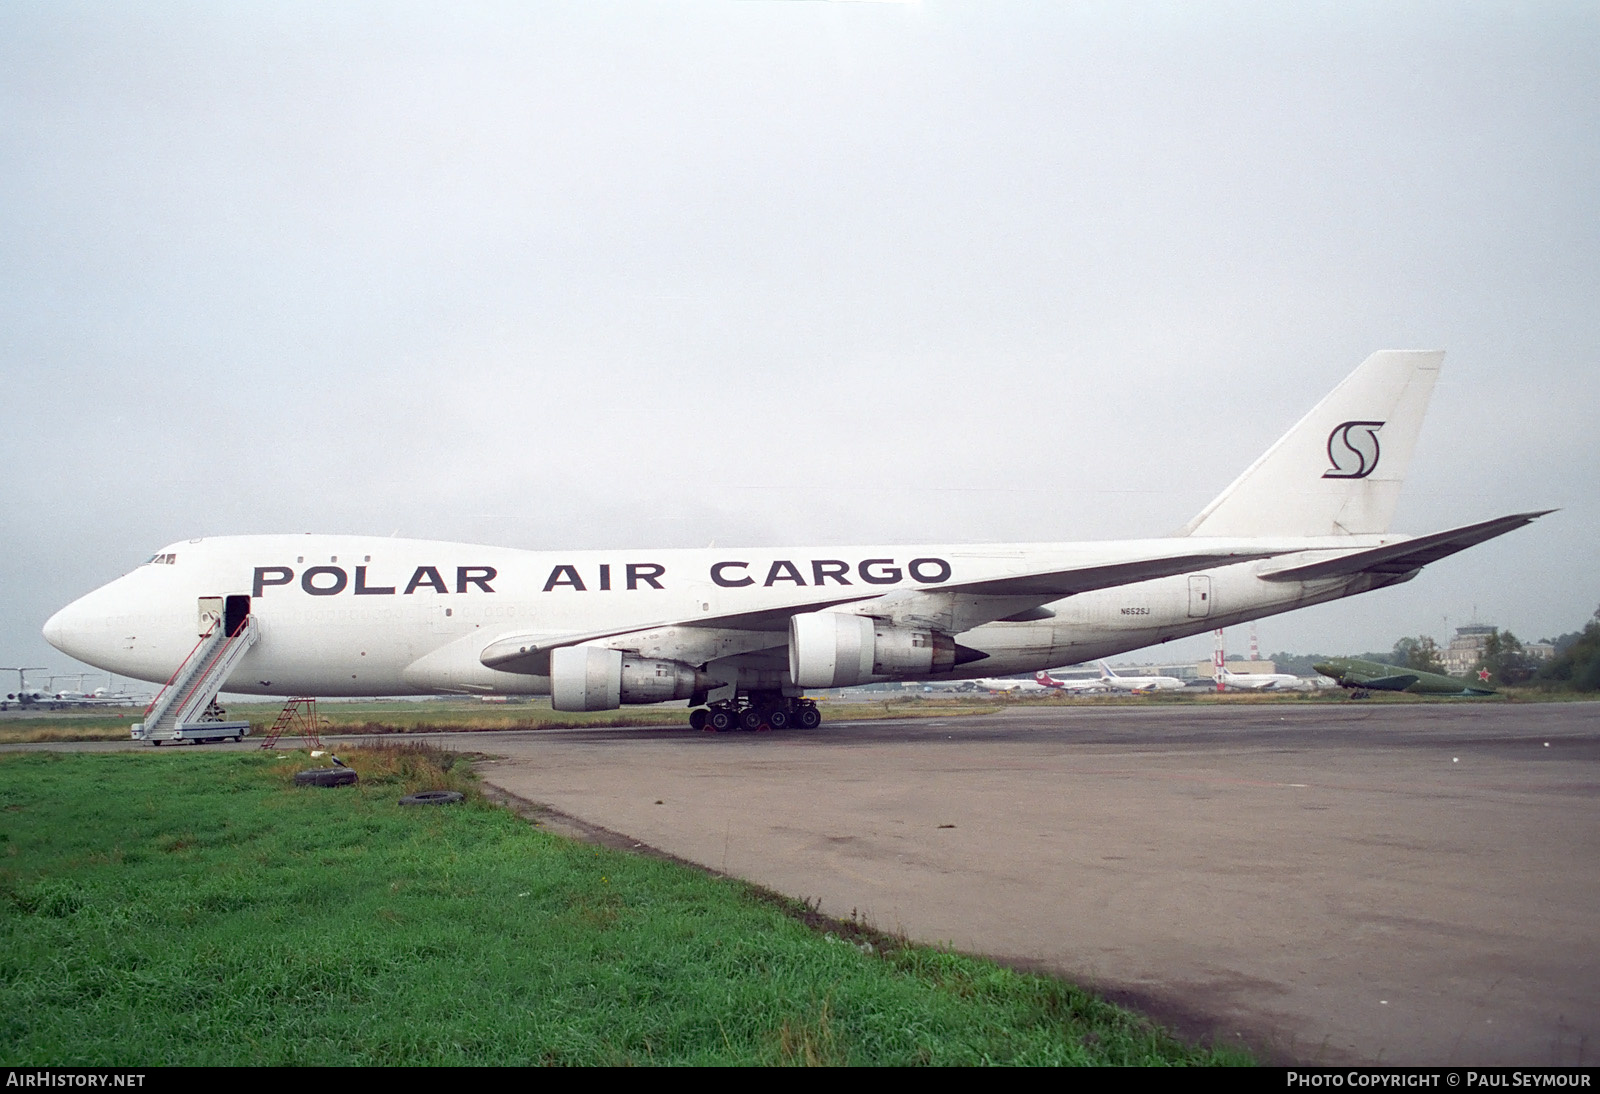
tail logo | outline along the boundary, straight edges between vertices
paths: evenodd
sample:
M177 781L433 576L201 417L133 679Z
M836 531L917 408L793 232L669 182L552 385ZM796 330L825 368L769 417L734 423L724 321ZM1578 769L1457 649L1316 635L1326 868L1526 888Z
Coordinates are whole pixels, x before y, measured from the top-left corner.
M1336 426L1328 436L1327 453L1331 467L1322 477L1326 479L1363 479L1377 469L1381 453L1377 432L1386 423L1379 421L1349 421Z

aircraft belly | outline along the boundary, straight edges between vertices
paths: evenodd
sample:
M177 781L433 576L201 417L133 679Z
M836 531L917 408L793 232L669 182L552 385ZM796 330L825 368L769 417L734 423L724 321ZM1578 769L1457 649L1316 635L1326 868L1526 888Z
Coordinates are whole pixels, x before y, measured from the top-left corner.
M1056 628L1053 620L1042 622L1014 623L992 623L955 635L956 643L986 654L986 658L968 663L950 672L930 675L928 679L957 679L1000 676L1015 672L1030 671L1051 667L1055 644Z
M541 695L550 692L550 677L498 671L483 665L478 657L490 637L477 629L443 645L405 665L398 675L406 688L426 693L443 692Z
M181 664L193 645L182 647L153 638L137 641L131 646L121 646L93 656L74 655L80 660L102 670L121 676L157 684L165 684Z
M1351 595L1351 585L1362 585L1366 578L1342 578L1290 583L1263 581L1247 566L1210 570L1213 607L1209 617L1191 617L1188 577L1168 578L1068 598L1048 605L1057 617L1045 624L990 624L957 637L960 642L990 654L990 659L971 666L972 672L961 675L992 675L1091 661L1175 639L1206 633L1217 628Z

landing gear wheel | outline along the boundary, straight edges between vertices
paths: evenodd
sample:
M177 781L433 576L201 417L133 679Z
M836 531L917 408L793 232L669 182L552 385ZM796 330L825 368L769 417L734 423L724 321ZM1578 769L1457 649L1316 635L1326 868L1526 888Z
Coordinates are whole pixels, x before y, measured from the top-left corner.
M814 706L807 704L799 707L795 713L794 718L795 724L804 729L813 729L820 725L822 718L820 711Z
M791 720L788 710L781 706L769 708L763 711L763 720L772 730L780 730L788 727Z
M762 710L751 706L739 714L739 726L746 731L755 731L760 729L763 724Z
M698 731L706 728L708 714L707 710L702 708L691 711L689 718L689 724L691 728Z
M728 711L720 709L713 709L706 712L705 728L714 732L725 732L733 726L733 717Z

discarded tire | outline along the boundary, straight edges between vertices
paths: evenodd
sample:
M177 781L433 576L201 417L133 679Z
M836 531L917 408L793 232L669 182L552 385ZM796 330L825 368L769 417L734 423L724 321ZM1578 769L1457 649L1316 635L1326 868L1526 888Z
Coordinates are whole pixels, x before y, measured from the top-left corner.
M426 791L404 797L399 800L400 805L410 805L449 804L462 801L465 797L462 793L454 791Z
M305 770L295 774L294 781L297 785L304 785L322 787L334 787L353 784L358 781L357 773L350 768L330 767Z

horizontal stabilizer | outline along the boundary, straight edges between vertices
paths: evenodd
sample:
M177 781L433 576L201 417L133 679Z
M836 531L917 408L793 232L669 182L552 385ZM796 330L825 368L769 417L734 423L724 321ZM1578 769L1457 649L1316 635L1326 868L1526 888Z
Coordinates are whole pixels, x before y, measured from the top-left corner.
M1513 515L1411 539L1398 543L1259 574L1266 581L1299 581L1348 576L1363 573L1397 576L1406 575L1443 558L1524 526L1554 510L1544 510Z

